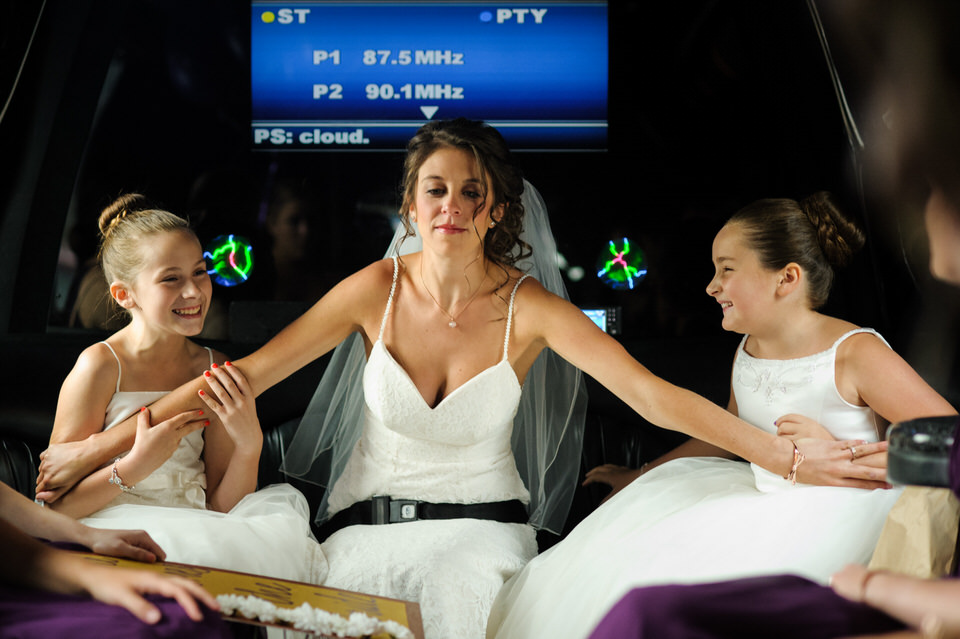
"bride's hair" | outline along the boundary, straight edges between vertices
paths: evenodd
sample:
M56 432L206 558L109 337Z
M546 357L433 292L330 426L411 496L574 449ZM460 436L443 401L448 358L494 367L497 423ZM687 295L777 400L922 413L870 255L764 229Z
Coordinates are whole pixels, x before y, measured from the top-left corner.
M523 229L524 209L521 199L524 188L522 174L513 161L507 144L496 129L480 121L459 118L452 120L431 122L421 127L408 144L404 170L400 216L406 232L403 239L415 234L410 213L415 201L418 174L421 167L432 154L441 148L454 148L466 151L475 158L480 175L485 201L488 181L493 191L492 211L503 204L503 214L494 227L488 230L483 245L485 258L502 266L510 266L531 254L530 246L519 237Z

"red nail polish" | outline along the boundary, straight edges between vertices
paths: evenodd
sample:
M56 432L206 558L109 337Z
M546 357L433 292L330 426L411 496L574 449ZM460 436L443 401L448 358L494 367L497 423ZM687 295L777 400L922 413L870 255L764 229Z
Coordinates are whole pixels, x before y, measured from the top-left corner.
M206 395L205 391L201 390L199 390L198 393L200 396L204 396Z
M201 409L198 414L201 415L205 414L204 413L203 409L202 411Z
M219 367L218 366L216 363L213 363L211 366L211 368L215 369Z
M225 364L225 366L232 366L232 363L230 361L226 361Z
M209 420L205 420L204 422L204 426L209 426L210 423Z
M147 410L148 409L144 406L145 407L141 407L140 411L143 412Z
M204 376L206 377L210 377L211 375L210 371L204 371Z

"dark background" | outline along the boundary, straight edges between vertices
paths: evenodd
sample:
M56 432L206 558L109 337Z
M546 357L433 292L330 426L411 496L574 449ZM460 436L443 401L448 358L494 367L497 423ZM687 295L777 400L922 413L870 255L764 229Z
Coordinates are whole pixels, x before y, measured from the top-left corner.
M853 153L809 3L798 0L678 0L610 3L610 150L605 153L520 153L516 159L546 199L560 250L569 264L586 269L586 279L567 282L573 301L582 307L621 306L624 341L637 353L649 342L686 345L676 354L685 369L713 366L726 371L736 338L722 333L718 306L703 291L712 273L709 245L724 220L740 207L760 197L801 197L826 189L868 230L868 247L839 278L826 312L878 329L942 391L949 387L953 364L956 293L929 280L916 209L889 210L863 194L860 165L872 147ZM95 220L101 208L121 192L139 191L196 222L203 242L222 232L243 232L263 244L260 216L271 184L285 177L310 186L317 197L312 268L329 283L381 256L391 233L387 219L396 210L401 153L323 152L254 152L249 149L248 3L223 0L59 0L11 0L0 28L0 89L11 98L0 126L0 145L7 167L0 178L5 237L0 259L0 287L14 293L0 307L8 334L67 331L70 287L95 241ZM628 236L647 255L649 275L635 291L611 291L589 275L608 240ZM852 65L829 15L824 15L824 32L856 119L867 117L862 96L865 70ZM268 288L216 289L222 302L254 299ZM669 355L655 355L650 368L670 367ZM724 361L699 361L717 351Z

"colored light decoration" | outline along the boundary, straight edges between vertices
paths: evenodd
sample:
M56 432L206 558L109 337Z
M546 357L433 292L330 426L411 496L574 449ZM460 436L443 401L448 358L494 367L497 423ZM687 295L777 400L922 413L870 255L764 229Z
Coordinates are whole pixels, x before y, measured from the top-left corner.
M248 240L238 235L231 234L218 236L210 242L204 254L208 267L208 273L215 284L227 287L232 287L246 282L252 273L254 264L252 246Z
M619 245L613 240L609 241L608 249L601 252L597 262L598 271L597 276L604 284L616 290L633 290L638 283L644 279L647 274L645 256L642 250L636 248L632 249L629 239L624 237Z

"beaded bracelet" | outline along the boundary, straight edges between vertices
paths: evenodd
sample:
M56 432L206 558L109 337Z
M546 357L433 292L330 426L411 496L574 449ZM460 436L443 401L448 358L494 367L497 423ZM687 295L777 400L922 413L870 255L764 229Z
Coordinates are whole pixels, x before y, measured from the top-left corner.
M131 492L136 486L128 486L124 484L118 472L117 465L121 458L117 457L114 461L111 474L108 478L108 483L118 486L123 492Z
M796 477L798 468L805 459L805 457L794 442L794 458L792 467L785 479L791 482L792 485L796 485Z

